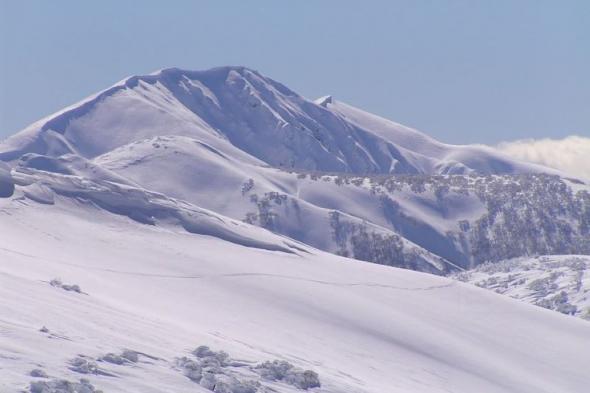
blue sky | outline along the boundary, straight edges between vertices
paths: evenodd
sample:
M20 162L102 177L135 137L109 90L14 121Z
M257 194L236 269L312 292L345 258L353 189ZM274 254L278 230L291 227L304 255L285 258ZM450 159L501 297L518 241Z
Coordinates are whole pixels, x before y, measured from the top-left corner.
M590 137L590 1L497 0L432 1L164 1L0 1L0 136L11 134L38 119L106 87L128 75L147 73L170 65L194 70L229 64L249 66L285 84L310 99L332 93L335 98L421 130L441 140L453 143L488 143L525 138L560 138L572 134Z

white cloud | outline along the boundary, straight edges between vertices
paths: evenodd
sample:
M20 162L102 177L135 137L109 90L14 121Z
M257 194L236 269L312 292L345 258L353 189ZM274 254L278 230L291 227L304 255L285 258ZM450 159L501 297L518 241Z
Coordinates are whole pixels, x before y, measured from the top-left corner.
M586 179L590 179L590 138L575 136L569 136L563 139L528 139L502 143L497 146L498 149L509 156L525 161L533 162L557 169L575 176L582 177Z

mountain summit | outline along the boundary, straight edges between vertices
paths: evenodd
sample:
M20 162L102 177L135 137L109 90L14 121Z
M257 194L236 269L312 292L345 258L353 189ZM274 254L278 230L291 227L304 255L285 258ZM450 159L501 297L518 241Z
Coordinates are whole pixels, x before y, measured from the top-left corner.
M549 169L512 160L488 148L473 146L456 146L440 143L415 130L381 118L330 98L317 102L310 101L279 83L245 67L221 67L205 71L192 71L170 68L148 75L130 77L101 92L32 125L8 140L0 149L0 160L11 161L27 153L55 156L71 153L90 159L135 141L160 136L185 136L198 139L232 156L238 156L247 162L257 162L276 167L298 170L363 174L489 174L545 172Z
M446 145L416 131L328 97L312 102L267 77L243 67L224 67L205 71L163 70L151 75L134 76L38 122L0 144L0 392L58 393L83 392L366 393L505 392L582 392L587 388L590 354L579 345L590 340L587 321L534 307L440 275L484 280L483 286L536 298L541 306L584 317L589 313L584 295L586 260L579 257L506 264L503 259L548 254L590 254L590 186L540 167L519 162L482 147Z
M193 215L205 217L204 209L238 221L259 226L322 250L362 260L440 274L464 269L488 261L538 254L590 252L585 237L587 233L585 202L584 187L558 177L552 169L513 160L485 147L446 145L420 132L341 102L330 96L312 102L275 81L245 67L222 67L204 71L192 71L170 68L148 75L130 77L95 95L39 121L0 144L0 160L9 163L19 181L43 183L26 194L35 200L50 201L49 193L85 198L107 209L145 223L174 222L190 232L213 233L239 243L259 244L240 228L209 224L204 226L194 221ZM193 204L188 209L166 198ZM12 190L11 185L4 185L6 195ZM120 187L131 187L134 192L124 192ZM537 230L531 230L531 223L538 223ZM27 173L26 181L18 176Z

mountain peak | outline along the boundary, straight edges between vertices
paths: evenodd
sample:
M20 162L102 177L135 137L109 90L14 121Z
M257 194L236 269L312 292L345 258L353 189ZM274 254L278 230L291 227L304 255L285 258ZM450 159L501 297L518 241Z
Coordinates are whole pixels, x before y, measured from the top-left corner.
M264 78L258 71L244 66L229 65L216 67L204 70L193 70L176 67L169 67L160 69L148 74L133 75L126 78L113 86L118 86L135 87L140 80L150 83L160 80L165 80L176 81L183 78L194 79L208 79L223 80L227 78L230 73L234 73L243 77L247 77L253 75Z
M171 67L163 68L154 72L149 75L170 76L176 76L180 75L189 76L199 76L219 74L228 74L233 71L239 74L244 75L249 73L254 74L261 76L261 75L258 71L253 69L246 66L238 65L227 65L225 66L219 66L203 70L195 70L176 67Z
M311 102L282 84L245 66L225 66L198 71L174 67L161 69L151 74L132 76L88 98L34 124L0 145L0 160L12 161L27 153L34 153L56 157L71 153L90 159L130 143L159 136L177 135L195 138L222 150L232 150L230 156L249 156L248 161L255 161L278 167L309 171L396 174L505 173L539 172L547 170L516 162L495 152L484 151L480 148L445 145L417 131L337 101L330 95Z
M333 100L333 96L331 95L327 95L317 99L314 101L316 104L321 106L325 108L329 105L327 104L332 104Z

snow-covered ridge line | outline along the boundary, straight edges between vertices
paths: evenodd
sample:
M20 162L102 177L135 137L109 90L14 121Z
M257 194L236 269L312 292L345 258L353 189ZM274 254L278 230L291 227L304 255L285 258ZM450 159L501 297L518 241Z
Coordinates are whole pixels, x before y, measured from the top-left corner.
M7 161L12 161L28 151L26 146L32 144L33 152L38 152L35 146L35 138L39 138L43 132L53 131L63 134L70 123L74 120L87 114L99 103L125 89L133 89L142 81L152 84L164 79L177 79L184 75L202 76L211 73L227 73L233 71L259 73L241 66L227 66L215 68L207 71L191 71L173 67L161 69L150 74L129 76L114 84L108 88L81 100L61 110L47 116L32 124L19 133L0 142L0 160ZM284 86L285 91L289 90ZM5 145L4 150L1 145Z
M69 122L78 117L85 115L92 106L99 102L123 89L137 87L140 81L152 84L156 83L160 81L167 82L176 82L183 77L199 79L204 77L211 78L227 77L227 74L231 71L235 71L241 74L248 73L254 74L261 78L265 78L256 71L243 66L226 66L213 68L205 71L200 71L181 69L176 67L164 68L150 74L130 76L116 83L111 87L100 92L49 116L44 119L47 122L40 128L45 131L49 129L63 133ZM292 95L297 95L284 86L280 85L285 91ZM274 85L279 83L272 81Z
M236 220L259 226L317 248L356 259L440 274L465 269L483 262L539 253L589 253L583 222L588 211L584 209L590 190L586 185L563 180L554 175L460 175L412 176L332 174L281 171L277 169L244 163L208 142L184 136L150 137L121 147L90 160L72 154L55 157L27 154L17 163L17 169L69 174L96 184L117 183L137 189L149 189L176 200L182 200ZM527 214L542 229L535 232L524 218ZM148 223L152 221L136 212L136 218ZM32 192L27 197L41 199Z
M183 135L208 137L223 145L219 138L228 140L234 147L275 167L358 173L497 173L552 172L550 168L515 161L492 150L476 146L454 146L441 143L418 131L387 120L329 98L317 102L309 101L277 82L245 67L232 66L202 71L192 71L175 68L164 69L152 74L129 77L107 89L36 123L0 145L0 160L10 161L27 152L45 154L78 153L88 158L136 140L136 136ZM103 133L112 143L97 142L97 133ZM263 140L275 147L271 150L263 144ZM146 118L154 121L146 123Z
M285 172L277 169L243 165L237 161L225 159L202 148L200 142L186 137L159 137L121 148L93 160L101 166L154 190L181 198L231 217L264 227L324 250L359 259L440 274L475 265L487 260L497 260L519 255L553 252L588 252L583 223L588 212L584 207L587 203L590 188L561 179L557 176L540 174L482 176L478 175L371 175L310 173L298 171ZM536 233L522 217L526 213L544 230ZM177 166L184 168L183 172L174 172ZM553 221L564 222L560 225L552 225Z
M88 201L110 212L126 216L140 223L154 225L158 222L169 223L176 223L190 233L212 236L229 242L270 251L278 251L293 254L309 252L304 245L296 245L294 241L289 241L270 234L265 231L197 207L187 202L173 199L162 194L108 181L98 182L76 176L51 173L22 168L13 174L15 183L24 187L24 196L39 203L54 204L55 194Z

